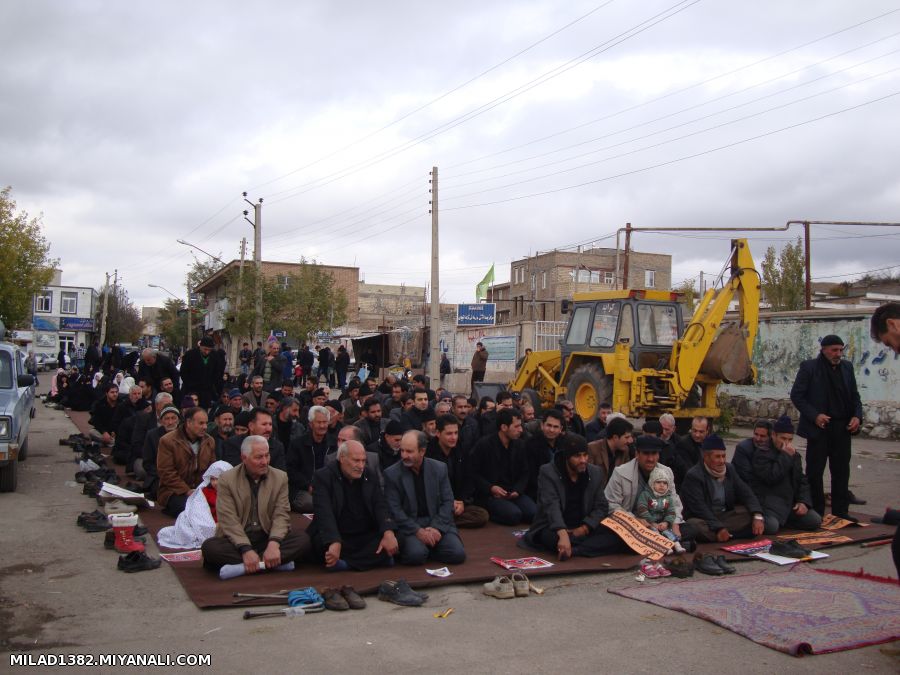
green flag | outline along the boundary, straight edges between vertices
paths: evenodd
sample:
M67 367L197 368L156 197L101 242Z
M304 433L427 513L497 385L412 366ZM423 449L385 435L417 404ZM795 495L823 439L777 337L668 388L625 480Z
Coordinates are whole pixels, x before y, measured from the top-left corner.
M493 284L495 279L494 274L494 264L492 264L488 272L482 280L476 287L476 302L487 298L487 290L490 285Z

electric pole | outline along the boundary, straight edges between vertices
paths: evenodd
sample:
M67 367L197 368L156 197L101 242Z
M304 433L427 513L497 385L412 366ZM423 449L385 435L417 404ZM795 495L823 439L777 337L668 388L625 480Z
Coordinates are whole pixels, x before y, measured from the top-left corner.
M432 387L439 381L440 349L440 335L439 272L439 240L438 217L438 168L434 166L431 173L431 183L432 249L431 272L431 319L430 342L429 375Z
M186 276L187 304L186 338L186 351L192 348L192 324L191 289L190 272L188 272Z
M256 288L255 311L256 315L254 332L257 340L262 339L262 284L261 251L261 215L263 198L259 198L257 203L250 202L247 198L247 192L243 192L243 196L245 201L253 207L254 211L254 220L250 221L247 217L250 213L246 210L243 212L246 220L254 227L254 259L256 271Z
M108 305L109 287L109 279L110 275L106 272L106 279L104 287L104 291L101 322L100 337L100 342L101 348L105 343L107 328Z
M247 238L243 237L241 241L241 255L239 269L238 285L235 309L236 320L235 325L240 324L237 320L240 316L242 309L243 275ZM238 364L237 352L240 335L236 334L232 336L230 361L236 373L239 369Z

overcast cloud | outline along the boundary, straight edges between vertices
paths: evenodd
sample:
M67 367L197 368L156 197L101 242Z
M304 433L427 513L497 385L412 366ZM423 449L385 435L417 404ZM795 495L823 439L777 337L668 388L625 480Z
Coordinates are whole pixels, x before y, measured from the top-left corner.
M367 282L424 284L430 279L429 170L437 164L440 176L441 294L445 302L468 302L491 262L497 264L497 282L508 279L510 261L540 250L603 239L630 221L636 227L774 227L792 219L900 221L900 132L900 3L780 0L745 3L654 1L383 3L359 2L54 2L30 0L0 4L0 139L0 184L10 184L20 209L44 214L45 231L68 285L101 286L105 273L117 268L135 304L161 305L155 282L181 295L191 250L175 242L180 237L226 259L237 258L241 236L253 242L240 193L263 199L263 259L358 265ZM825 226L813 230L813 277L844 275L898 265L900 230ZM710 237L637 234L635 249L672 254L675 282L721 268L730 233ZM800 232L751 234L756 259Z

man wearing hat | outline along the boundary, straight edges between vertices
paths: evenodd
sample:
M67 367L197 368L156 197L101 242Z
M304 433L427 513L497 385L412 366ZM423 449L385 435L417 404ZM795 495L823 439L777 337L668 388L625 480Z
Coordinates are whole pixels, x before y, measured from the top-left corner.
M180 373L182 384L181 394L194 394L198 395L198 406L208 410L212 402L219 399L223 386L223 377L225 370L225 363L223 352L214 349L215 343L211 337L205 336L199 341L197 346L185 352L182 361Z
M800 413L797 434L807 440L806 473L809 482L813 509L820 514L824 514L825 498L823 479L825 467L828 462L831 476L832 514L847 519L850 501L849 485L851 444L851 435L858 433L863 415L861 402L852 366L849 362L843 360L844 342L836 335L827 335L822 339L820 353L816 358L804 361L801 365L790 393L791 400Z
M751 487L761 503L765 520L765 535L775 534L783 527L802 530L816 530L821 523L822 517L810 507L812 503L807 479L803 472L802 460L793 445L794 427L789 417L783 416L776 420L768 445L757 447L752 456L752 470Z
M384 431L379 434L378 440L366 446L366 451L378 453L380 464L384 470L398 461L399 461L399 451L401 438L404 432L402 424L398 421L394 420L389 420L385 426Z
M634 513L636 501L643 490L648 489L650 473L655 469L659 469L666 477L669 482L676 515L672 530L675 536L691 540L690 532L682 533L682 502L675 488L674 475L671 468L659 463L660 454L666 444L663 440L651 434L643 434L635 440L636 452L634 459L615 467L605 489L605 495L611 512L620 510Z
M609 514L609 505L603 491L603 470L598 466L590 463L586 441L573 433L564 438L552 461L542 466L539 473L537 512L524 540L529 546L555 552L561 561L574 556L593 557L621 551L623 544L616 534L600 523Z
M698 541L725 543L733 538L747 538L761 535L764 530L763 510L752 490L739 476L733 466L726 461L726 449L724 441L718 435L710 435L702 443L702 461L689 469L679 490L684 504L685 526Z

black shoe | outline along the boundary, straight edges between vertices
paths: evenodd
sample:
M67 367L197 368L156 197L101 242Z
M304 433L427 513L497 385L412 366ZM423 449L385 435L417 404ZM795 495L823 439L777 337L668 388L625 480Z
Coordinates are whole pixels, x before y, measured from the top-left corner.
M348 602L341 593L339 589L333 588L327 588L323 590L324 606L327 610L336 611L345 611L350 609L350 606Z
M100 482L94 481L89 481L84 484L83 489L83 494L92 497L97 497L100 489Z
M78 471L75 475L75 481L80 484L84 484L88 482L87 481L86 472L82 471Z
M345 585L341 587L340 592L350 609L357 610L366 608L366 602L356 591L352 586Z
M90 513L86 512L81 512L77 518L76 522L78 526L84 526L86 522L91 521L102 519L106 519L106 515L103 511L96 510Z
M427 601L429 598L429 594L422 592L413 590L405 579L401 579L397 582L401 591L411 593L418 596L422 598L423 601Z
M719 555L714 558L715 562L722 570L726 574L733 574L736 572L736 568L729 564L726 559L724 555Z
M693 577L694 569L690 563L683 557L679 556L665 565L672 575L678 578L682 578Z
M777 541L773 542L768 552L773 555L789 558L800 559L808 557L811 551L802 547L792 540L786 541Z
M684 539L680 541L680 542L685 551L689 553L696 551L697 545L694 539Z
M115 549L116 536L114 531L110 529L106 533L104 540L104 548L111 550Z
M135 525L133 535L135 537L140 537L148 534L148 530L145 526L139 525Z
M127 573L131 573L156 569L161 565L161 560L148 557L144 552L135 551L124 555L120 555L117 564L118 569Z
M90 533L99 532L103 532L111 529L111 525L105 516L101 519L99 518L95 520L86 520L83 525L85 530Z
M714 557L710 554L697 554L694 559L694 567L696 570L708 575L716 576L720 576L724 574L723 570L716 562Z
M848 500L849 504L856 505L863 505L867 504L867 500L859 499L853 492L848 490Z
M381 583L378 592L378 599L384 601L389 602L403 606L421 606L424 602L423 598L410 590L406 591L402 590L400 586L400 582L388 580Z

